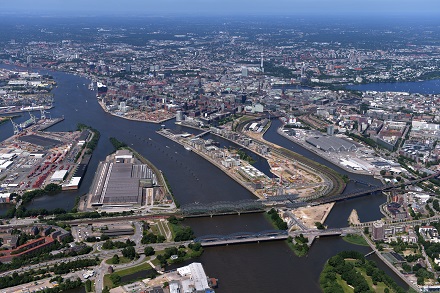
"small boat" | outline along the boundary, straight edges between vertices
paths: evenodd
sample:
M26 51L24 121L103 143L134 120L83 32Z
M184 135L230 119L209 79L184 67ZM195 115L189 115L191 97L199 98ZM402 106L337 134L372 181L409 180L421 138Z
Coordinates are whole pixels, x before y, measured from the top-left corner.
M188 146L185 146L184 148L189 151L193 150Z

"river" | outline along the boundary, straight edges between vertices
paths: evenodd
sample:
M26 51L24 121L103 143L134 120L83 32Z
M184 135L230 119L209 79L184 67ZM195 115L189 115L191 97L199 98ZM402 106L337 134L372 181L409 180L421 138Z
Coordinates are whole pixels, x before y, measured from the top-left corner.
M352 85L345 87L348 89L362 91L373 91L384 92L388 91L393 92L403 92L425 94L440 94L440 79L434 79L432 80L421 81L413 82L404 82L382 83L372 83L366 84Z
M198 202L232 201L255 198L252 194L217 168L194 153L186 151L183 147L155 133L161 125L126 120L105 113L98 104L94 93L87 89L88 79L60 72L47 72L53 75L59 86L53 90L55 97L54 108L50 110L50 117L65 117L64 121L52 127L47 131L67 131L76 129L77 123L83 123L99 130L101 134L101 139L93 155L86 175L79 190L72 192L63 192L57 195L38 198L28 205L31 208L41 208L52 209L58 207L68 209L73 207L76 196L86 194L90 186L99 161L104 160L107 155L114 150L108 139L114 137L126 143L138 151L164 172L171 185L176 197L181 204ZM368 248L351 245L336 237L318 239L312 247L308 257L296 258L283 241L267 243L208 248L199 260L203 263L207 274L220 280L220 286L217 292L260 292L287 291L319 292L318 278L324 262L331 256L342 250L352 249L367 253ZM271 224L267 222L262 214L189 219L184 222L193 228L197 236L209 234L226 234L243 231L259 231L272 229ZM356 199L336 204L326 223L331 227L346 226L348 215L352 209L356 208L362 221L374 220L382 217L377 206L386 200L383 196L375 196ZM345 171L331 164L284 138L276 134L277 120L265 135L268 140L299 152L344 174ZM12 127L10 123L0 124L0 141L12 135ZM348 174L363 181L375 180L368 176ZM257 158L257 165L264 169L268 163ZM164 124L169 128L175 128L173 120ZM26 120L27 113L23 116L16 121ZM363 187L349 185L347 189ZM222 144L228 143L220 139Z

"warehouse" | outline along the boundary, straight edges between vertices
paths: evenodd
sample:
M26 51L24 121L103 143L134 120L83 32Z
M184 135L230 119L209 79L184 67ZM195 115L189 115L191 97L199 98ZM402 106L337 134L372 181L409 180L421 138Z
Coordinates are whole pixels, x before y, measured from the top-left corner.
M92 201L94 206L100 206L104 205L111 206L141 206L145 201L145 194L144 189L157 185L156 174L145 164L141 164L133 157L132 152L122 151L117 151L116 154L109 156L106 161L99 164L92 190Z
M63 181L68 172L67 170L58 170L54 172L54 173L51 177L50 181L53 182L59 182Z

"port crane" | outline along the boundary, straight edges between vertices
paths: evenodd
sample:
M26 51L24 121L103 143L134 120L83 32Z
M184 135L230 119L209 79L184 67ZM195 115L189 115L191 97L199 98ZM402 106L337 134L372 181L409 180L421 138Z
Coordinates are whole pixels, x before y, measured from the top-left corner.
M30 116L30 119L27 120L20 124L20 127L23 129L27 127L36 123L36 117L30 112L28 112Z
M13 121L11 117L10 120L13 126L14 134L14 135L19 134L22 130L21 126Z
M42 120L46 120L47 117L46 114L50 114L50 112L46 111L44 110L46 109L40 109L40 119ZM50 120L50 117L49 118Z

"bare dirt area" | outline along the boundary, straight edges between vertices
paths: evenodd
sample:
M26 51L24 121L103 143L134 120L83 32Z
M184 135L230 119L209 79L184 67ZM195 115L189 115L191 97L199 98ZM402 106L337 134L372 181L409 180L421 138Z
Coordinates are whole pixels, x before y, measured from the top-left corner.
M334 203L327 203L329 204L318 205L320 206L307 207L299 208L292 211L292 212L297 218L303 222L306 227L311 228L316 228L315 223L318 222L323 223L331 211L334 205Z
M348 220L349 222L349 224L354 224L352 225L359 224L360 224L360 221L356 210L354 209L353 209L350 215Z

